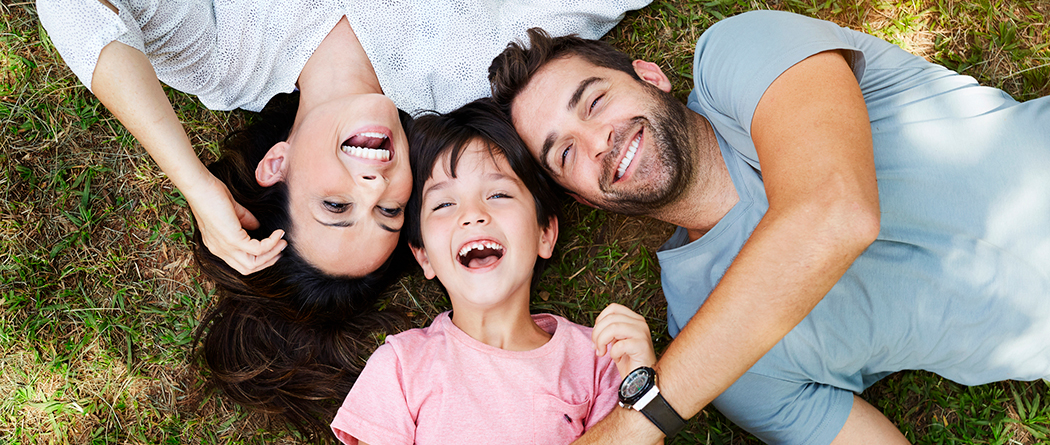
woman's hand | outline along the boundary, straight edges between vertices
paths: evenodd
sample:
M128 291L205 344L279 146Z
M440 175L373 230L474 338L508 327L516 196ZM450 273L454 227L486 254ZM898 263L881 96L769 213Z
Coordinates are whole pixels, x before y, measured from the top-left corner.
M215 178L206 186L195 188L193 197L187 196L205 246L213 253L241 274L246 275L259 271L274 264L288 243L282 239L285 231L277 229L268 238L260 240L252 239L245 230L257 229L259 224L256 218L245 208L235 201L225 185Z
M142 52L115 40L105 46L99 56L92 80L92 90L98 98L139 141L158 165L186 197L194 214L204 242L208 249L240 273L246 275L263 269L273 264L287 244L282 238L285 233L279 229L264 240L252 240L244 229L258 228L258 222L251 213L234 201L227 188L209 172L197 157L183 128L164 92L150 62Z
M645 318L624 306L615 303L610 305L600 313L596 320L592 335L597 355L601 356L608 352L611 359L615 362L620 375L624 377L636 368L643 366L651 366L656 363L656 359L650 331Z

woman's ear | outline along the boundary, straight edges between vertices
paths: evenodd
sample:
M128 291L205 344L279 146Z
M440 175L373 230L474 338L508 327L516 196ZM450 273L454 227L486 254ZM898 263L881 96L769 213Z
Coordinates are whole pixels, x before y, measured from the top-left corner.
M259 185L265 187L269 187L285 179L286 161L286 155L289 145L285 140L276 144L268 150L264 157L257 166L255 173L256 180Z
M660 67L656 64L651 62L640 60L634 60L632 64L636 73L642 80L655 86L665 92L670 92L671 88L671 83Z
M538 255L544 259L548 259L552 256L558 233L558 221L557 217L552 215L548 222L547 227L541 229L538 250Z
M425 248L421 247L418 247L408 244L416 260L420 265L424 272L424 274L427 279L433 279L436 275L432 266L426 253Z

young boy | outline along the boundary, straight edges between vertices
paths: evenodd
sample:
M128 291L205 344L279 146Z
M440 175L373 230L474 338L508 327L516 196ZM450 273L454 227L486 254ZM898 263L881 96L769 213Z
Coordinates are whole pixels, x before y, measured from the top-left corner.
M413 125L411 141L415 183L406 226L409 245L428 279L438 278L450 297L453 311L440 314L429 327L392 336L373 354L332 423L333 432L346 444L366 443L374 445L411 444L570 443L614 408L622 374L656 362L646 320L623 306L612 305L600 314L594 331L551 314L529 315L529 296L545 260L551 257L557 236L557 202L524 149L504 149L511 144L521 144L513 128L489 101L482 99L448 114L422 116Z

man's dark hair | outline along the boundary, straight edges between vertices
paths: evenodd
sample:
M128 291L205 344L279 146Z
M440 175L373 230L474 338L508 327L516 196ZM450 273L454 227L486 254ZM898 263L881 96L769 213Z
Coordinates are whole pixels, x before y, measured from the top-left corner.
M633 60L627 55L617 50L605 42L580 38L576 34L560 37L552 37L541 28L532 28L527 31L530 45L526 49L521 42L511 42L493 61L489 68L489 80L491 85L492 97L496 104L509 116L512 102L528 84L535 73L552 60L573 56L578 56L596 66L622 71L629 74L633 79L640 80L632 65Z

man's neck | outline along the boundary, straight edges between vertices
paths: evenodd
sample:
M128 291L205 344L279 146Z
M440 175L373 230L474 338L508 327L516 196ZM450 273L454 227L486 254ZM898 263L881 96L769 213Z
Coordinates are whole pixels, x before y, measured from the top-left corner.
M736 189L729 174L713 129L709 122L702 116L690 110L689 115L693 120L690 126L694 131L691 140L695 148L694 176L687 189L679 199L650 215L655 218L684 228L688 231L690 242L698 239L714 227L739 200Z

